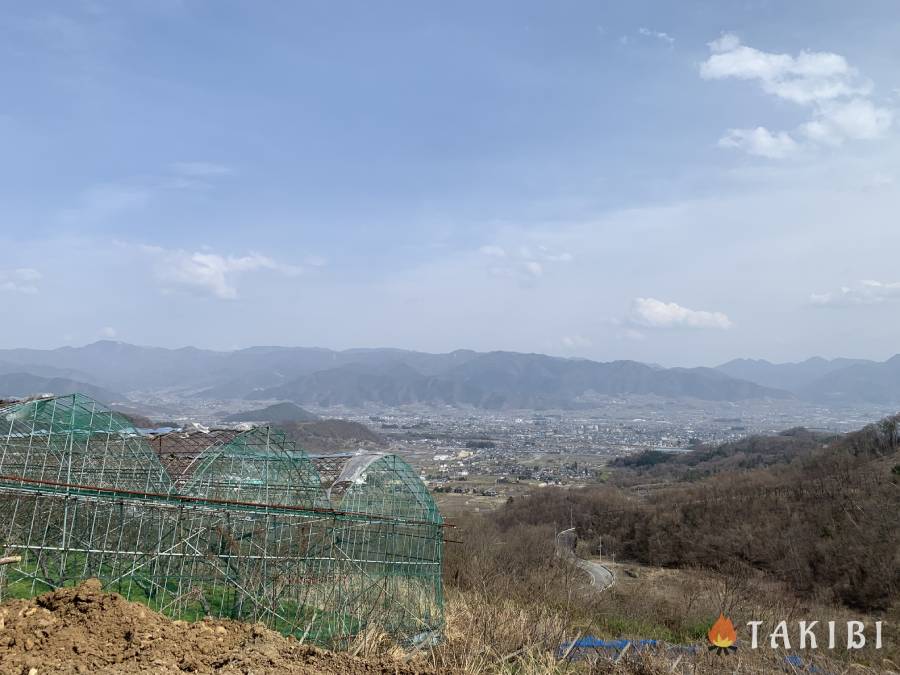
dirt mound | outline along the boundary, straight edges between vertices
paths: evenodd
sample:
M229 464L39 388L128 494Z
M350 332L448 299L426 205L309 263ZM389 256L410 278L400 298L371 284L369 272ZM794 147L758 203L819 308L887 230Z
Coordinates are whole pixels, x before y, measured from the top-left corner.
M364 659L341 653L328 652L270 630L259 624L254 625L231 621L205 620L195 623L171 620L116 594L103 592L98 581L90 580L77 587L60 589L29 600L13 600L0 605L0 673L40 675L47 673L228 673L255 674L270 673L355 675L370 674L420 675L433 672L426 666L384 658Z

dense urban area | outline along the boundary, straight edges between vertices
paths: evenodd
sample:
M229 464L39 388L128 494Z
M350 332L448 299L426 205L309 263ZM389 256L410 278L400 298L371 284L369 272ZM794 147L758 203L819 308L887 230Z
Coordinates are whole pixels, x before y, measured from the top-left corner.
M548 410L489 411L447 406L410 405L399 407L372 406L360 407L303 405L303 410L322 418L338 418L366 426L378 437L377 444L406 458L420 473L448 514L492 508L512 497L546 486L583 486L604 482L610 460L648 450L682 453L703 445L713 445L757 434L773 434L799 426L816 431L841 433L860 428L871 421L895 412L890 405L831 407L793 401L759 399L737 402L694 401L653 396L607 397L599 406L586 411ZM201 400L157 392L143 392L138 395L151 407L181 412L170 420L175 424L195 422L215 426L236 412L262 410L274 401ZM328 450L350 452L373 442L371 438L355 438L352 428ZM260 412L259 422L270 421Z

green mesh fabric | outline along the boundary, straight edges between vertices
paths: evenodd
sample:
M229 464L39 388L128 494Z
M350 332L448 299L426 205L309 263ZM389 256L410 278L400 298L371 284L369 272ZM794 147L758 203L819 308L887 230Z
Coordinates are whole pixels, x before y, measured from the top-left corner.
M444 623L441 581L442 519L429 493L414 471L398 457L384 454L353 456L329 494L323 490L314 464L279 431L264 426L244 431L223 430L207 435L180 434L177 438L145 440L122 416L85 397L76 395L15 404L0 410L0 554L18 556L20 560L0 567L0 599L33 595L95 577L107 588L174 618L194 620L210 615L263 623L276 630L329 647L343 647L371 626L406 644L438 639Z
M293 442L287 439L284 433L265 425L245 431L218 445L211 446L202 452L190 469L191 475L181 490L183 494L218 499L267 504L326 508L330 506L317 470L304 451L298 450Z
M408 464L396 455L375 453L353 457L336 482L332 492L343 489L340 505L341 511L374 516L357 522L346 521L335 529L335 543L347 571L341 589L341 605L361 614L374 605L380 608L381 624L391 633L407 635L412 642L434 638L443 624L443 605L441 572L443 543L441 515L427 488Z
M336 483L347 483L339 505L342 510L384 516L404 518L439 524L443 522L439 511L429 491L415 471L401 458L392 454L373 453L352 458Z
M85 396L75 394L66 396L17 403L0 409L0 475L57 483L168 494L172 482L156 455L127 419Z

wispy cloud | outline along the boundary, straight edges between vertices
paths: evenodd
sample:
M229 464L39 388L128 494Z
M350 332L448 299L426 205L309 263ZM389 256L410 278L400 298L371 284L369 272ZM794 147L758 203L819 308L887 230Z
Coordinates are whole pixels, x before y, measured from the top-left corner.
M758 127L754 129L732 129L717 142L720 147L741 149L752 155L761 156L776 159L784 158L794 153L798 147L797 142L786 132L773 133L764 127Z
M647 328L669 328L678 327L727 329L731 327L732 323L726 314L718 311L695 310L680 305L674 302L666 302L651 298L636 298L633 302L629 318L632 323Z
M234 169L227 165L211 162L195 161L189 162L177 162L171 165L172 172L179 175L194 177L211 177L227 175L234 173Z
M709 80L735 79L756 82L766 94L811 109L811 118L792 133L784 131L773 132L762 126L749 129L731 129L718 141L721 147L741 149L751 154L777 159L788 157L800 147L800 140L823 145L839 145L847 140L869 140L883 137L893 124L894 110L877 105L871 99L873 84L864 77L841 55L829 52L801 52L796 55L765 52L743 44L737 34L727 33L710 43L710 57L700 65L700 77Z
M174 250L153 246L143 246L142 250L152 257L155 276L168 289L175 287L190 289L221 299L234 299L238 297L237 279L243 274L265 270L291 277L301 274L302 268L278 262L267 256L254 252L242 256L222 255L205 250L193 252L178 249Z
M844 286L835 291L822 293L815 293L810 296L812 304L823 307L843 307L859 305L874 305L892 302L900 301L900 282L882 282L874 280L862 280L851 286Z
M204 161L174 162L169 168L169 173L161 177L160 182L163 187L178 190L187 190L208 189L214 186L217 181L236 173L234 167L220 163Z
M34 294L38 293L37 282L41 280L43 275L35 269L29 268L20 268L11 270L0 270L0 290L4 291L28 294Z
M642 36L656 39L670 45L674 44L675 40L672 36L667 33L650 29L646 27L640 27L637 32Z
M509 249L496 245L484 245L477 252L489 261L488 272L495 277L515 279L527 283L532 283L543 277L548 265L568 263L574 260L574 256L567 252L554 252L542 245L535 248L525 246Z
M79 224L101 221L113 218L126 212L142 208L163 195L168 191L212 188L216 181L235 173L235 168L222 164L198 161L174 163L163 171L154 174L97 184L87 188L78 195L75 205L60 212L59 217L64 224Z

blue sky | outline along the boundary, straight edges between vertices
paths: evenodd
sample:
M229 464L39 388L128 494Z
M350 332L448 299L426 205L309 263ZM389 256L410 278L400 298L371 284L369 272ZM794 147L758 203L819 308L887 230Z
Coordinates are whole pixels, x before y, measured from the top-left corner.
M7 310L0 345L52 347L108 337L143 344L232 348L257 344L406 347L434 351L458 348L510 349L603 359L632 358L675 365L712 364L739 355L793 360L815 354L885 358L900 350L900 274L897 270L900 202L900 6L888 0L859 6L841 2L381 2L122 1L5 3L0 31L0 144L0 298Z

